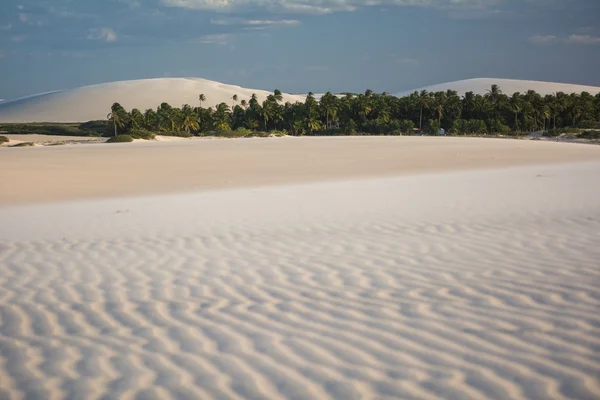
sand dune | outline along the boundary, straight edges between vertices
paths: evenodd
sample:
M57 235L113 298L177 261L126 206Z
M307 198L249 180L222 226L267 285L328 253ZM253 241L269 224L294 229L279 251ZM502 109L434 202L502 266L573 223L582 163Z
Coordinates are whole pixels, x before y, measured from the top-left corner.
M598 236L600 229L600 162L553 166L534 166L268 188L238 189L202 193L0 208L0 398L220 399L277 398L312 399L339 398L590 399L600 397L600 278Z
M0 107L0 122L13 122L17 123L34 122L84 122L92 120L104 120L114 102L118 102L128 110L137 108L143 111L149 108L156 109L163 101L177 107L187 104L199 106L199 94L205 94L207 100L203 103L203 107L213 107L223 102L232 107L232 96L237 94L239 99L249 101L253 93L262 103L271 92L240 87L198 78L157 78L114 82L81 87L68 90L51 92L2 103ZM284 101L303 101L305 96L284 94Z
M567 94L575 93L588 92L594 95L600 92L600 87L551 82L524 80L489 78L476 78L433 85L416 89L401 92L394 94L397 96L404 96L409 95L415 91L426 90L430 92L434 92L452 90L457 91L461 97L467 92L471 91L477 94L485 95L493 84L499 85L501 90L505 94L511 95L516 92L524 93L530 90L534 90L542 95L550 94L554 94L558 92L563 92Z
M157 78L114 82L81 87L73 89L44 93L0 103L0 123L63 122L82 122L105 119L113 103L118 102L127 109L137 108L143 111L149 108L156 109L163 101L178 107L184 104L199 105L198 96L202 93L207 95L203 107L213 107L223 102L231 106L233 94L237 94L240 100L248 101L255 92L260 102L264 101L271 92L241 87L198 78ZM461 95L469 91L484 95L492 84L499 84L504 93L525 92L532 89L543 95L559 92L578 93L585 91L595 94L600 93L600 87L536 81L487 78L480 78L446 83L400 92L395 96L404 96L420 90L437 91L456 90ZM284 94L284 101L304 101L306 95Z

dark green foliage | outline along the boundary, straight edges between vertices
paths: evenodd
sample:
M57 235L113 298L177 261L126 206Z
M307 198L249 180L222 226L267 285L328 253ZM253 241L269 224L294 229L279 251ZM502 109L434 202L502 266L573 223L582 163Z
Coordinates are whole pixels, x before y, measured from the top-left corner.
M79 124L54 124L32 123L30 124L4 124L0 125L0 130L8 134L36 134L47 135L70 136L88 136L93 132L81 129Z
M4 143L8 143L9 141L9 139L5 136L0 136L0 144Z
M82 132L86 132L91 135L95 135L94 134L102 136L108 133L112 133L111 128L109 121L105 120L97 120L95 121L91 121L80 124L79 128Z
M9 146L10 147L30 147L35 146L35 143L33 142L24 142L16 144Z
M167 131L163 132L158 132L159 135L166 136L176 137L189 138L195 136L192 134L187 132L175 131Z
M113 135L127 133L135 129L142 129L160 134L181 136L180 131L201 136L242 137L269 135L279 135L284 130L291 136L314 135L394 135L422 133L437 135L441 128L450 133L458 135L485 135L489 134L516 135L537 132L556 134L563 128L580 126L586 129L596 128L600 119L600 96L592 96L588 93L572 94L558 93L554 95L541 96L534 91L504 95L497 85L492 85L484 96L469 92L462 96L451 90L434 93L422 91L400 98L367 90L364 94L352 94L334 95L328 92L319 100L310 92L304 102L284 103L281 93L277 90L261 103L254 94L250 99L233 96L231 104L222 103L213 108L202 108L202 102L211 100L200 95L200 108L183 105L180 109L163 102L156 110L141 111L134 109L127 113L118 103L114 103L108 116Z
M128 135L135 139L140 139L151 140L155 139L156 134L148 130L135 128L128 132Z
M108 143L124 143L131 142L135 139L129 135L119 135L111 137L105 142Z
M586 131L578 135L578 138L585 139L600 139L600 130L588 130L590 131Z
M600 128L600 124L596 121L590 120L586 120L579 122L577 125L578 128L583 129L589 129Z

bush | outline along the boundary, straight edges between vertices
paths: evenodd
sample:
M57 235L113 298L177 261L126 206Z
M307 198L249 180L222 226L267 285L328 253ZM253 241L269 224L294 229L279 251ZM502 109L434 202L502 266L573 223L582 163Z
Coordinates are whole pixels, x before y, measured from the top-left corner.
M98 120L94 121L91 121L80 124L79 127L80 130L88 133L94 135L102 135L114 132L114 131L109 121L105 120Z
M132 142L134 138L129 135L118 135L110 138L105 142L108 143L123 143Z
M144 129L133 129L127 134L130 136L135 139L140 139L151 140L155 139L156 134L152 132Z
M15 144L9 147L28 147L35 146L35 143L33 142L24 142L16 144Z
M414 130L415 126L414 122L411 120L403 120L399 122L399 130L405 134L412 134Z
M580 121L577 125L578 128L585 129L593 129L597 127L599 127L599 123L595 121L589 120L582 120L584 121Z
M600 139L600 131L596 130L595 131L591 130L590 131L586 131L577 136L579 137L577 138L586 139Z
M5 136L0 136L0 144L7 143L9 142L9 139Z
M186 132L170 131L166 131L168 132L160 132L160 135L164 136L177 137L189 138L194 136L190 133Z

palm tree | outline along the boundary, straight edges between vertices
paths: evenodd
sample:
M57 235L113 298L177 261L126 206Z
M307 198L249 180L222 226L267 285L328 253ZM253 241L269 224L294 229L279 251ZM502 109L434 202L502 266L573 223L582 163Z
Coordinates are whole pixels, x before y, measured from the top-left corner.
M425 90L422 90L418 95L418 104L420 109L419 126L419 130L422 130L422 126L423 112L424 109L429 109L429 108L431 104L431 97L429 93Z
M320 99L320 104L322 112L326 117L326 129L330 129L330 115L333 119L336 115L338 110L337 102L338 98L329 92L328 92Z
M519 114L523 108L523 103L520 96L520 92L519 94L518 92L513 94L509 102L509 106L511 111L514 113L515 117L515 122L514 129L519 132Z
M202 104L205 100L206 102L206 96L204 94L200 94L199 96L200 108L202 108Z
M241 100L241 104L240 102L242 108L245 110L247 109L248 105L247 101L245 99Z
M281 102L283 101L283 97L282 93L279 89L275 89L274 91L274 95L275 99L277 102Z
M232 110L234 108L237 102L238 98L237 94L234 94L232 98L233 102L232 106Z
M444 112L446 105L446 93L444 92L436 92L434 95L432 102L432 105L435 111L437 112L438 116L438 123L441 127L441 120L444 114Z
M119 103L115 102L111 107L111 112L107 115L107 119L111 121L114 127L114 136L117 136L118 132L118 128L123 128L125 125L125 114L127 114L123 107Z
M184 130L189 133L191 129L192 130L197 131L199 130L199 118L197 113L193 109L190 105L186 104L182 107L182 122L181 124Z
M143 128L144 124L144 116L140 111L139 109L135 108L131 111L130 115L130 119L132 124L132 128L136 129L140 129Z

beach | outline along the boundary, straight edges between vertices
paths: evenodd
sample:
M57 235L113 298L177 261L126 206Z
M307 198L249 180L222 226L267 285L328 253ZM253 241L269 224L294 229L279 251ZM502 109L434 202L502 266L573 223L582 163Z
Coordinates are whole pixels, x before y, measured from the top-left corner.
M591 399L600 397L600 246L600 146L534 141L470 138L404 137L294 138L210 139L149 143L71 145L0 150L0 398L87 399L341 399L449 399Z

